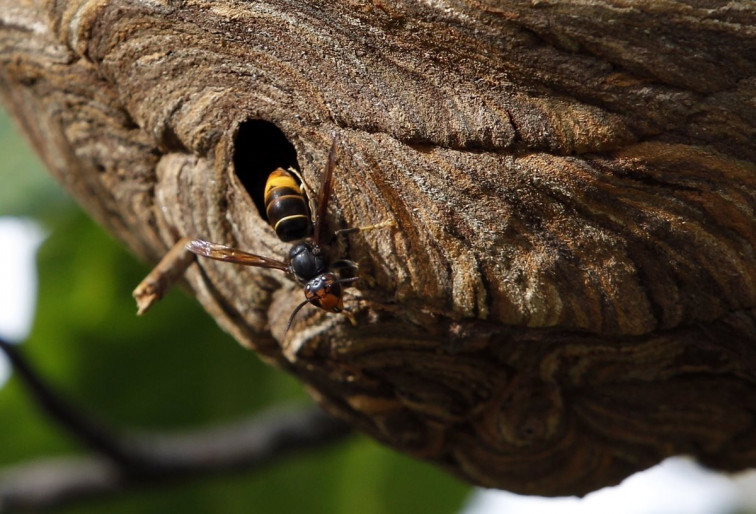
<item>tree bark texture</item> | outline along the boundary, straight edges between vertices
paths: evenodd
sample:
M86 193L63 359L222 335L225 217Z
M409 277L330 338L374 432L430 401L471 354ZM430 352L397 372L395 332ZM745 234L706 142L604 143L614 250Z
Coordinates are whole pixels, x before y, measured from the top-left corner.
M282 272L202 260L185 275L198 299L225 330L271 362L297 375L328 410L394 448L435 463L473 483L531 494L585 494L677 453L690 454L717 470L738 470L756 465L756 58L756 9L753 2L660 1L334 0L194 1L120 0L0 0L0 84L3 100L55 176L95 218L142 257L156 262L181 236L196 236L265 256L284 258L289 247L277 239L259 206L262 184L274 166L295 166L310 185L317 184L335 133L341 139L328 220L329 230L393 221L396 227L340 237L328 250L359 263L361 279L344 300L359 322L353 328L344 317L307 307L285 334L286 320L302 297L302 287Z

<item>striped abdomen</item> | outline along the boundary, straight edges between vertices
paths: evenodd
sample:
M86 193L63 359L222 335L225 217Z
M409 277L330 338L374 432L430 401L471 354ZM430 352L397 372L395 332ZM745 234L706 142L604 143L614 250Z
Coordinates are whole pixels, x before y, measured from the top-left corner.
M265 186L264 199L267 217L270 224L274 229L281 240L287 242L307 237L311 233L312 225L309 209L304 195L293 175L282 168L278 168L269 175Z

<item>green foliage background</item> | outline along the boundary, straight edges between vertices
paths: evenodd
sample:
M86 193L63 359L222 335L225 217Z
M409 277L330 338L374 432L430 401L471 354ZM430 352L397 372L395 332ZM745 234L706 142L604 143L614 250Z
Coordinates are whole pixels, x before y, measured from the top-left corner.
M23 215L39 220L50 234L38 253L39 285L38 305L33 330L22 349L56 389L99 417L117 426L163 430L206 426L246 416L263 407L284 403L310 403L299 384L282 372L265 365L220 330L193 300L178 290L170 293L148 315L137 319L130 292L149 270L129 255L60 192L0 110L0 176L5 187L0 190L0 216ZM240 475L217 477L95 500L58 510L67 513L164 513L168 512L267 513L449 513L458 512L469 488L433 467L401 456L360 435L329 448L292 457L268 469ZM36 458L71 455L83 451L74 441L38 412L14 377L0 391L0 469Z

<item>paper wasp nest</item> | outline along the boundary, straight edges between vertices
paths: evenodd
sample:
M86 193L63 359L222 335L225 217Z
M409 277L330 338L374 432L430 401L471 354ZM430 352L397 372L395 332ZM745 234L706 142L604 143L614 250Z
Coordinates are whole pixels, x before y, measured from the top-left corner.
M66 2L40 14L32 3L2 0L0 71L3 100L24 126L49 168L89 211L141 256L156 261L181 236L198 236L264 256L283 258L289 249L272 231L254 200L270 166L297 166L308 183L317 185L335 132L341 140L327 220L329 231L393 221L395 228L346 235L329 246L335 257L356 261L361 279L343 297L358 326L341 316L306 306L285 335L286 320L302 297L302 286L281 272L206 261L188 268L187 280L206 309L243 344L300 378L326 408L382 442L438 465L473 483L530 494L581 494L618 481L673 454L690 454L716 469L735 470L756 465L756 261L755 70L753 40L745 36L753 11L658 2L653 12L567 4L533 7L514 2L325 2L187 3L177 7L157 2Z

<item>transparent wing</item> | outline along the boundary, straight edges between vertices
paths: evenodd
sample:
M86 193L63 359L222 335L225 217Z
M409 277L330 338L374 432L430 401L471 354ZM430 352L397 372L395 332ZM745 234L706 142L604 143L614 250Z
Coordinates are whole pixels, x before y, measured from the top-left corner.
M321 182L318 194L317 210L313 238L315 245L320 245L325 228L325 220L329 201L331 194L331 182L333 171L336 165L337 159L338 141L338 137L334 135L334 139L328 157L326 167L321 178Z
M202 240L192 240L186 244L186 249L195 254L212 259L249 266L253 266L277 269L289 272L289 265L281 261L252 254L224 245L212 243Z

